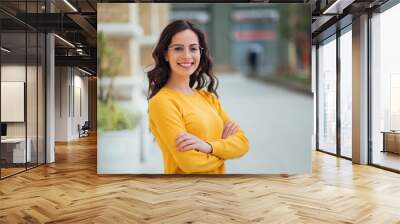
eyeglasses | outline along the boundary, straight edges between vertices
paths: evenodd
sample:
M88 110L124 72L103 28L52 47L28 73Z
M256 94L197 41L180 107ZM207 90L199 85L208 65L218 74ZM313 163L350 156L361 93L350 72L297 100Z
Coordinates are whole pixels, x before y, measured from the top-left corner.
M183 54L185 50L185 47L182 45L175 45L168 47L168 50L172 50L173 53L179 55ZM200 55L204 48L203 48L198 45L193 45L189 46L189 52L193 55Z

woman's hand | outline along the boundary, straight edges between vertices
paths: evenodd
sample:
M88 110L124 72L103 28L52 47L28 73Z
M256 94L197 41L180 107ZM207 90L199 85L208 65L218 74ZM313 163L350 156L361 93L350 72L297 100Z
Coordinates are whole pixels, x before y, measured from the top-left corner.
M238 126L231 120L225 123L222 135L222 139L225 139L232 135L233 135L237 132L238 128Z
M186 132L183 132L177 136L176 141L176 149L180 151L196 150L200 151L204 153L211 153L212 149L211 145L203 141L197 137Z

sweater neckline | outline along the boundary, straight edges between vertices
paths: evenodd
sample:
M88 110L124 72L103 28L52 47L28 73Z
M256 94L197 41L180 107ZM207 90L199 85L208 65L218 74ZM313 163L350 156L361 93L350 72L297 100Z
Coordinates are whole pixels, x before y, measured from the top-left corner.
M166 86L162 87L165 88L167 90L171 91L180 95L182 95L188 97L192 97L196 96L198 91L196 90L198 89L192 89L193 91L193 93L191 94L184 93L180 91L174 89Z

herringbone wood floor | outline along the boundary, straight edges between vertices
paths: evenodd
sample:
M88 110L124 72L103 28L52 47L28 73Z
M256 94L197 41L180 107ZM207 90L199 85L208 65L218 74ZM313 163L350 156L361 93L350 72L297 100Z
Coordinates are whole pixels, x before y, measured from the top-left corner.
M0 223L173 223L374 223L400 223L400 175L368 166L352 165L350 161L336 158L316 151L313 155L313 173L309 175L280 176L276 175L197 176L183 177L172 176L116 175L100 176L96 175L96 139L91 137L67 144L56 144L56 163L40 167L4 180L0 181Z

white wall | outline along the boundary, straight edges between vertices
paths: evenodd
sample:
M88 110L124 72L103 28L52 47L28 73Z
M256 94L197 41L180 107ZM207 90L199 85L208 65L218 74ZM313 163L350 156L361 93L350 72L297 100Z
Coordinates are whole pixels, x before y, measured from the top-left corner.
M28 125L28 138L34 132L36 136L36 123L37 119L36 110L37 105L36 86L36 80L32 80L30 76L32 74L36 74L36 67L32 66L12 65L2 65L1 70L1 82L22 82L27 83L25 79L26 76L26 72L28 72L28 83L29 85L27 89L27 118L28 124L24 121L20 122L8 122L7 133L8 137L25 137L25 126ZM3 108L0 110L10 110L10 108ZM24 110L24 106L20 109ZM3 98L8 96L2 96Z
M88 119L88 78L84 76L79 70L68 67L56 67L56 76L55 107L55 116L56 124L55 141L68 141L79 138L78 128L78 124L83 125ZM81 104L81 114L79 109Z
M70 134L73 138L77 138L79 137L78 128L78 124L83 125L85 121L88 121L88 80L87 76L84 77L80 75L81 73L76 74L77 70L75 70L74 74L74 83L73 81L74 90L72 98L74 99L74 104L70 104L75 106L71 109L72 113L71 126L72 128Z
M67 132L68 102L68 74L67 76L68 71L68 67L56 67L55 70L55 141L67 141L68 137L67 136Z
M12 81L25 82L26 69L25 65L2 65L1 68L1 81L3 82ZM7 136L10 137L24 137L25 135L25 122L8 122L7 125ZM1 108L1 110L6 110L9 108ZM32 68L28 66L28 71ZM3 95L2 98L4 97Z

